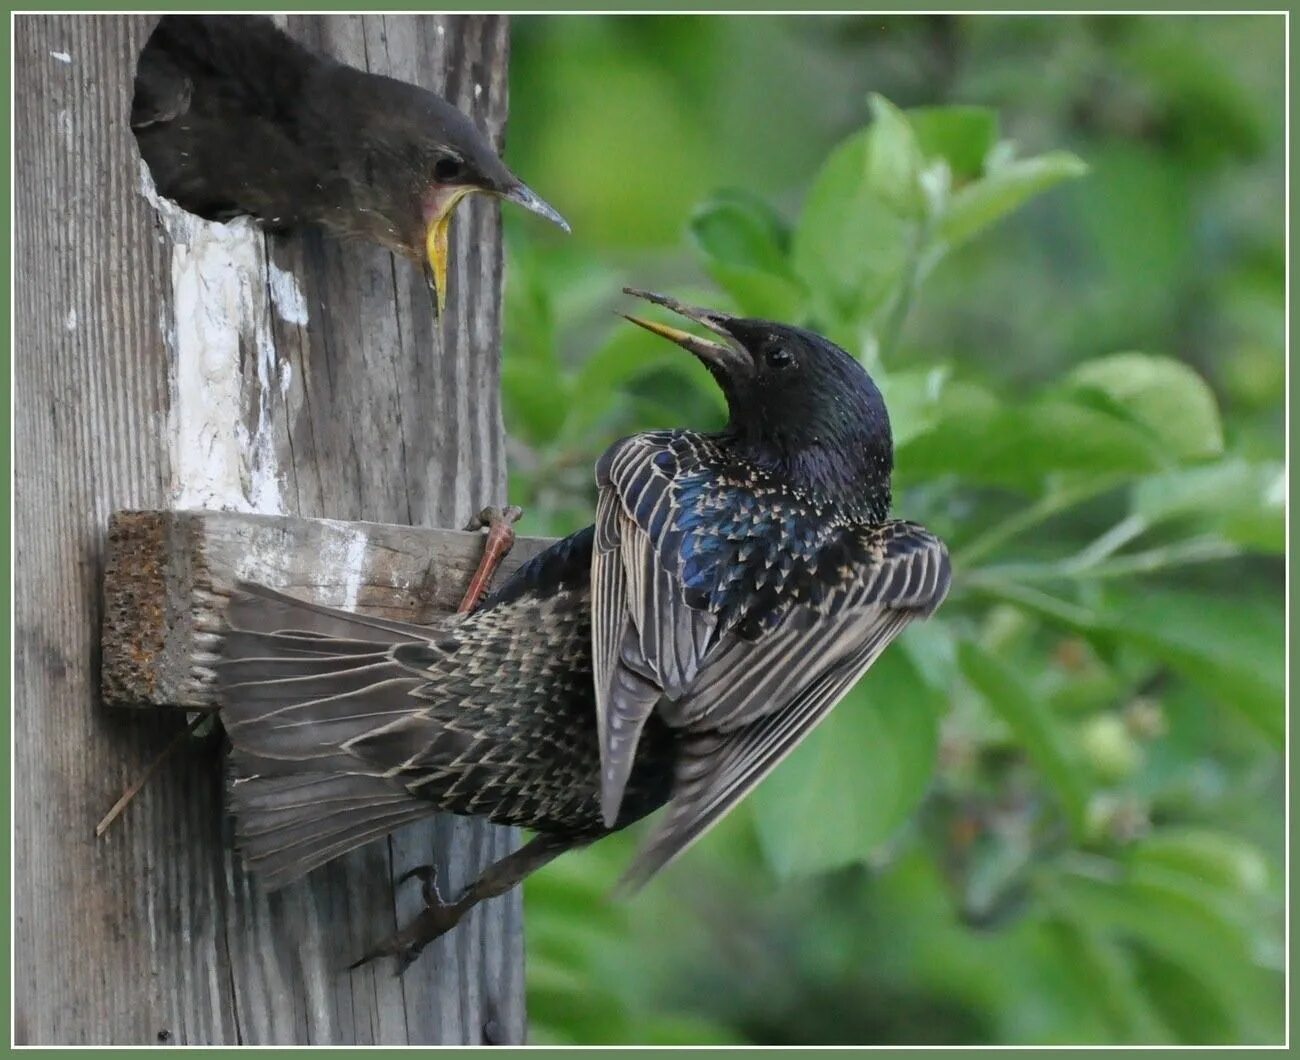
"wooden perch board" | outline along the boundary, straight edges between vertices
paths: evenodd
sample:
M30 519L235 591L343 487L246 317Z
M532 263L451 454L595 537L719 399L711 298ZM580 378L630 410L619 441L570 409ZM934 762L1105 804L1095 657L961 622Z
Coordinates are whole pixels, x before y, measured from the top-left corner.
M110 520L104 584L102 693L105 704L117 706L170 706L188 709L215 709L210 664L216 660L225 603L236 581L256 581L313 602L416 623L428 623L455 610L482 552L483 534L376 523L204 511L135 511L115 513ZM549 540L520 537L497 575L497 582L544 549Z

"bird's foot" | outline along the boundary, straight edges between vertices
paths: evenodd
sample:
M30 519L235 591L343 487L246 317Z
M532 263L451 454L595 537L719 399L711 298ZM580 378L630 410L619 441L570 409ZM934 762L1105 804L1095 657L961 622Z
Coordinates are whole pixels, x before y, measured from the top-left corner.
M408 924L351 965L349 970L357 968L379 957L392 956L397 959L399 976L416 959L427 944L451 930L479 902L505 894L530 874L563 852L586 843L590 839L540 834L522 847L490 865L452 902L447 902L439 891L436 870L430 865L413 868L397 881L398 885L413 877L421 880L426 908Z
M397 960L396 974L401 975L418 957L427 945L452 929L460 920L468 907L458 902L448 903L439 892L436 869L431 864L414 868L398 879L397 886L413 878L420 879L426 908L404 927L374 947L358 960L349 965L349 970L354 970L380 957L391 956Z
M462 614L471 612L478 606L486 592L496 571L513 546L515 538L514 525L523 515L521 507L511 505L503 508L487 507L472 519L465 529L471 531L484 528L488 530L480 563L469 584L457 611Z

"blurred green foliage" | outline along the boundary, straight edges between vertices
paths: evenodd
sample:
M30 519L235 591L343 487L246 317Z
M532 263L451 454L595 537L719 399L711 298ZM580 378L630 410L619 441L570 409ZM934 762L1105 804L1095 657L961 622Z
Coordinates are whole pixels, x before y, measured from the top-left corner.
M815 326L861 358L886 393L897 441L896 511L940 532L954 551L955 589L935 620L910 630L805 744L703 843L630 902L607 898L639 835L620 835L558 861L527 884L528 980L533 1041L584 1043L1200 1043L1281 1041L1283 996L1283 26L1277 17L516 18L510 158L575 224L568 242L510 215L504 396L512 450L511 500L525 505L529 533L567 533L591 520L594 458L615 438L645 427L721 425L722 400L699 365L613 316L625 282L736 311Z

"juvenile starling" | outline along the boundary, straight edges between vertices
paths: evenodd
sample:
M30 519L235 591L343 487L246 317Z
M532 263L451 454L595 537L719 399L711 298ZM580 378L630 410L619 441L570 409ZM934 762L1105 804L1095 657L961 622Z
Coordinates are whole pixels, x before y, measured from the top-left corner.
M626 878L638 885L676 856L725 814L819 722L909 621L933 613L947 593L951 572L944 544L919 525L888 519L892 449L889 420L879 391L855 359L807 330L698 309L642 294L713 331L720 342L643 319L629 319L693 352L708 367L726 395L731 420L718 434L662 429L615 443L596 465L600 491L595 525L563 539L523 567L473 612L421 628L307 605L264 588L246 585L232 599L221 679L222 717L233 746L232 806L245 859L273 887L405 822L443 809L534 829L538 837L490 868L452 903L441 900L431 870L421 870L428 907L413 923L361 959L394 954L402 966L479 900L504 892L554 856L668 807Z
M316 224L337 236L374 242L423 263L440 312L445 304L449 225L454 209L467 194L482 192L515 202L569 230L563 218L513 174L470 119L440 96L414 85L359 70L308 50L262 16L164 15L139 56L130 123L159 192L205 220L224 221L247 214L275 232Z

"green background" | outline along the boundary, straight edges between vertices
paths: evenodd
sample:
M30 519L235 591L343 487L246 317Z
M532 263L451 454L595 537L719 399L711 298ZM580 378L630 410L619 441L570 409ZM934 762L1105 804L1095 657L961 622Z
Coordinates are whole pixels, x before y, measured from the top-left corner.
M624 283L818 327L864 360L889 400L897 444L896 513L925 522L953 547L955 590L936 620L908 632L818 732L719 828L630 902L606 900L639 835L618 836L558 861L527 884L529 1008L536 1043L1271 1043L1282 1039L1283 753L1284 26L1280 16L514 18L508 161L575 226L568 240L509 210L505 390L514 501L527 507L527 533L564 534L591 519L593 460L614 439L638 428L721 424L719 395L691 359L618 321Z

